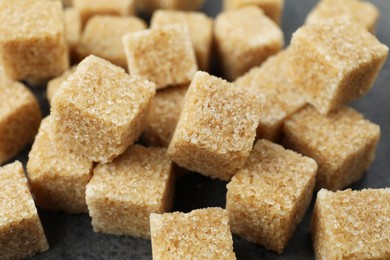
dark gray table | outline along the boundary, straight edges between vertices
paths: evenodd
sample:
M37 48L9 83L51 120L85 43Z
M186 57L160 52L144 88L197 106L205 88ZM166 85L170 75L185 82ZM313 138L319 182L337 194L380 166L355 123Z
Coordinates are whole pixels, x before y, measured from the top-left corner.
M91 228L90 219L87 215L70 215L40 211L41 218L51 249L47 252L34 258L39 259L152 259L150 241L128 237L121 237L94 233ZM353 189L390 187L390 85L390 73L389 62L387 62L374 87L366 96L352 105L369 119L381 126L382 136L377 152L376 160L362 180L352 186ZM213 206L225 207L226 183L216 180L212 180L197 174L191 174L178 180L174 204L174 210L187 212L199 208ZM238 259L313 259L314 255L310 235L310 222L313 204L298 228L282 256L268 251L262 247L247 242L239 238L234 237L234 248ZM285 34L286 43L290 42L291 35L304 21L307 14L315 4L317 0L286 0L282 27ZM371 1L378 6L381 11L381 17L378 28L377 35L381 42L390 45L390 0L375 0ZM211 16L215 16L221 9L221 0L208 0L204 10ZM41 102L43 111L48 114L48 106L42 90L34 90ZM18 158L26 164L28 148Z

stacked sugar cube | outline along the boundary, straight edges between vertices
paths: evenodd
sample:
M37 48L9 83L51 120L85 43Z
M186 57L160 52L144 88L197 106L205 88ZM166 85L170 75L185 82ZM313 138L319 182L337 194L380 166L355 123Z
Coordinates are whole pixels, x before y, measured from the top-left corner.
M95 232L152 239L153 259L205 258L210 259L235 259L232 233L281 254L310 205L314 191L318 191L312 224L314 249L318 258L368 257L385 258L390 252L389 190L385 189L357 191L340 191L360 179L373 161L380 134L379 127L348 106L350 102L364 96L373 84L387 56L388 50L374 35L379 12L373 5L357 0L321 0L298 31L293 36L290 46L283 51L283 33L279 27L283 6L282 0L224 0L225 10L214 20L197 11L204 1L117 0L107 1L75 0L62 2L67 8L63 10L57 1L35 0L2 0L0 7L0 84L0 164L9 160L34 140L27 166L28 182L36 204L43 209L74 214L89 213ZM0 181L7 189L0 191L0 256L6 259L23 258L49 249L20 162L0 167ZM198 209L188 213L171 212L175 186L175 165L200 174L227 182L226 209L214 208ZM16 80L40 83L48 80L47 96L52 112L43 119L36 99L28 89ZM218 57L220 78L212 75L213 43ZM152 15L150 29L142 19L135 16L137 10ZM377 218L366 214L365 202ZM14 207L16 199L22 200L21 207ZM19 243L29 244L20 249ZM355 215L352 220L345 215ZM17 230L9 237L10 230Z

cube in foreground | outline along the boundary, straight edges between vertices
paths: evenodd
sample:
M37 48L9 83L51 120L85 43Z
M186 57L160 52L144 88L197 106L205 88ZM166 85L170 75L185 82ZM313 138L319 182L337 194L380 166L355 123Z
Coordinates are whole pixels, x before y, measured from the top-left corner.
M23 259L48 250L49 248L34 202L28 187L27 180L25 177L23 167L19 161L0 168L0 253L1 259L9 260L16 259Z
M151 28L155 28L160 27L167 25L174 24L182 24L187 25L189 30L190 36L194 49L197 60L197 63L200 70L205 71L209 70L212 45L213 31L213 23L212 19L208 17L204 14L199 12L188 12L178 11L160 10L155 12L152 18L151 23Z
M179 24L174 25L169 25L159 28L128 34L123 37L123 42L127 58L128 70L131 75L137 75L146 78L155 83L158 89L164 88L168 86L186 84L190 82L198 69L194 52L187 26Z
M79 64L76 71L67 78L53 97L51 111L54 121L56 141L62 145L66 145L76 153L92 161L105 163L109 162L122 153L137 140L144 127L152 99L155 94L155 87L153 83L135 76L128 75L123 69L95 56L91 55Z
M244 164L251 151L262 111L263 96L257 92L241 89L226 81L210 75L204 72L197 72L187 92L182 112L173 137L168 149L168 154L173 161L180 166L214 178L219 178L223 180L229 180Z
M345 188L354 182L358 181L369 167L375 157L375 153L380 135L380 127L363 118L363 116L351 108L345 107L336 112L330 114L326 116L322 115L313 108L308 106L286 120L284 126L284 142L288 147L313 159L318 163L319 168L317 173L316 182L317 188L325 188L331 190L336 190Z
M256 144L244 167L235 175L227 186L227 193L226 208L229 215L232 232L252 242L262 245L267 249L282 253L285 247L292 236L295 229L303 217L310 204L315 184L315 179L317 168L316 162L312 159L285 149L281 146L265 140L259 140Z
M199 10L202 6L204 4L205 0L167 0L163 1L159 0L140 0L138 1L137 2L137 8L146 13L151 14L154 12L159 9L179 10L188 11L192 11Z
M5 78L4 75L0 75L0 164L4 163L16 155L28 144L32 143L39 127L42 116L38 102L32 92L22 84Z
M47 210L79 214L88 212L85 200L85 194L86 186L92 176L92 171L93 163L87 159L76 155L66 148L58 145L53 138L53 129L52 118L49 116L42 121L39 131L31 150L29 154L29 160L27 166L27 170L31 188L35 197L35 201L38 206Z
M382 44L370 33L358 25L351 23L349 19L334 19L322 23L303 26L293 35L290 48L291 58L291 63L294 73L296 86L300 89L307 99L309 103L316 107L322 114L327 114L340 108L344 105L366 94L372 86L380 70L388 55L388 47Z
M90 216L92 217L92 224L95 232L99 232L118 235L126 235L148 239L150 238L150 228L149 215L152 213L161 213L169 211L172 205L174 178L171 162L166 154L166 149L162 148L146 148L138 145L134 145L127 150L124 154L117 158L111 164L99 164L94 170L94 174L90 182L87 186L86 197Z
M179 212L160 214L150 214L150 221L153 259L157 260L160 259L236 259L233 249L233 244L232 235L230 231L229 222L226 210L219 208L207 208L205 209L195 210L189 213L183 213Z
M222 74L227 80L232 81L245 73L255 66L258 66L270 56L278 52L283 46L283 35L281 29L271 20L256 6L248 6L240 9L223 12L216 18L214 32L216 43L220 64L220 69Z
M61 74L69 66L67 49L64 32L63 12L60 2L29 0L4 0L0 2L0 59L4 72L10 79L19 80L26 80L39 82Z
M358 191L347 190L343 191L333 192L321 189L318 193L312 221L312 234L315 252L317 259L388 259L390 255L390 188L384 189L369 189Z

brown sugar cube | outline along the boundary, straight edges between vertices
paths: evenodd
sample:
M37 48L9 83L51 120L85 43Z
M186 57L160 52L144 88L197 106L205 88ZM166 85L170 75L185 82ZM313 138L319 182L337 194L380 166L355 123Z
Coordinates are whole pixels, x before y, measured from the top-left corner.
M146 23L135 17L119 17L106 15L102 16L98 16L95 16L89 20L85 28L79 45L77 48L78 59L81 60L91 54L93 54L109 61L116 65L126 68L127 67L127 63L122 41L122 37L126 34L146 29Z
M20 83L6 79L4 76L0 75L0 164L4 163L16 155L28 144L33 142L36 133L37 133L42 116L38 102L30 90Z
M313 159L317 162L319 167L316 179L316 185L318 189L323 188L331 190L343 189L361 178L363 174L369 167L375 156L375 152L380 135L380 127L363 118L363 116L351 108L345 107L336 112L330 114L326 116L322 115L313 108L308 106L285 121L283 130L285 135L284 142L287 146Z
M199 69L203 71L208 71L209 67L212 44L213 32L213 23L212 19L208 17L204 14L199 12L188 12L178 11L160 10L155 12L152 18L151 23L151 28L155 28L177 23L187 25L189 30L190 36L195 53Z
M56 141L71 148L81 156L87 157L91 161L104 163L109 162L122 153L137 140L144 128L152 99L155 94L155 84L144 79L126 74L124 70L100 58L91 55L85 59L78 65L77 70L66 79L53 97L51 111L54 118L54 124Z
M197 72L186 94L183 110L168 149L169 156L175 163L184 168L215 178L219 178L223 180L229 180L244 164L252 149L262 110L263 97L259 93L248 90L238 88L234 85L204 72Z
M76 71L77 67L78 66L73 66L64 72L64 73L57 77L52 79L53 80L48 81L47 86L47 93L46 93L49 103L51 103L51 101L55 93L59 88L62 82L66 79L73 73Z
M150 214L150 222L153 259L157 260L162 259L236 259L233 249L233 240L229 225L229 220L226 210L219 208L205 208L207 209L194 210L189 213L183 213L179 212L160 214Z
M166 155L166 149L162 148L146 148L138 145L134 145L127 150L124 154L117 158L111 164L99 164L94 170L94 174L90 182L87 186L86 197L90 216L92 217L92 224L95 232L99 232L118 235L126 235L150 239L150 228L149 215L152 213L162 213L170 210L172 205L174 178L172 167L172 163Z
M39 82L61 74L69 66L67 49L64 34L63 12L60 2L32 0L4 0L0 2L0 64L2 64L4 72L9 78L16 80L28 80L32 82Z
M290 58L295 77L296 86L300 89L310 103L319 111L324 115L338 109L344 105L366 94L373 84L388 54L388 47L382 44L370 33L358 25L352 23L347 19L334 19L322 23L303 26L293 35L290 48Z
M137 8L143 12L150 14L159 9L181 10L186 11L192 11L199 10L203 5L205 1L206 0L136 0Z
M124 46L127 59L128 69L130 74L144 77L156 83L157 90L168 86L185 84L189 83L197 70L197 65L195 56L187 26L181 25L168 25L164 27L128 34L123 37Z
M348 17L352 19L355 23L359 24L371 32L375 32L376 25L379 18L379 11L372 3L364 1L358 0L345 0L341 1L337 0L321 0L313 10L309 14L306 20L306 24L311 24L321 22L337 17Z
M188 85L183 85L185 86L174 87L158 91L153 101L147 121L146 127L142 135L142 138L145 143L150 146L155 146L168 147L173 135L181 113L184 102L185 95L188 89Z
M65 8L64 11L65 34L65 35L68 46L70 58L71 62L72 61L76 60L76 47L79 43L81 35L81 20L79 12L74 8Z
M21 163L17 161L0 168L0 257L4 260L23 259L48 250L49 248L33 199L29 190L27 180L25 177L23 167Z
M310 204L315 184L315 177L317 169L317 163L312 159L285 149L281 146L266 140L258 140L244 167L235 175L227 186L227 194L226 207L229 216L232 232L251 242L262 245L267 249L282 253L285 247L292 236L295 229L303 217Z
M92 176L92 162L87 159L76 155L66 148L59 146L53 139L53 132L52 117L47 117L42 122L39 131L29 155L27 170L31 188L34 195L36 204L44 209L54 211L61 211L75 214L88 212L85 197L86 186Z
M288 50L284 50L270 58L259 67L256 67L252 69L247 73L237 79L234 83L240 87L253 89L261 92L265 97L262 115L260 119L260 123L257 129L257 138L267 139L273 141L278 141L281 135L283 123L285 119L304 106L306 102L301 93L297 89L294 83L291 73L291 65L287 62L288 58Z
M214 32L219 59L221 72L226 79L230 81L234 80L248 71L253 67L259 65L270 56L278 52L283 46L283 35L281 29L258 8L254 6L248 6L240 9L223 12L216 18Z
M281 18L284 6L284 0L224 0L224 9L227 10L237 9L246 6L250 5L254 5L261 8L267 16L271 18L276 24L280 24L281 22Z
M85 26L88 20L92 17L96 15L109 15L124 16L133 15L135 12L135 0L109 0L111 1L105 0L73 0L73 4L75 8L79 11L81 17L82 25Z
M312 234L315 253L317 259L389 259L390 253L390 188L384 189L367 189L359 191L353 191L349 189L344 191L331 192L323 189L318 192L312 222Z

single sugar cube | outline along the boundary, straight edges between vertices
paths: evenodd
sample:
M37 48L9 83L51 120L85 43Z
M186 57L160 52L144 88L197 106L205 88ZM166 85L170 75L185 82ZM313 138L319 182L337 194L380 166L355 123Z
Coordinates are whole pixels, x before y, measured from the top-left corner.
M317 23L338 17L348 17L352 19L355 23L359 24L372 33L375 32L376 27L379 16L379 12L377 8L371 3L366 1L356 0L345 0L341 1L337 0L321 0L313 10L308 14L306 21L307 24Z
M278 52L283 46L284 41L283 34L280 28L262 12L262 10L255 6L248 6L240 9L223 12L216 18L214 32L217 49L220 62L220 69L222 74L227 80L232 81L247 72L253 67L258 66L270 56Z
M254 5L259 7L264 11L266 15L272 19L276 24L280 24L284 6L284 0L224 0L224 9L226 10L237 9L246 6L250 5Z
M187 25L189 30L190 36L192 42L196 57L198 66L200 70L205 71L209 71L209 66L212 46L213 32L213 23L212 19L208 17L204 14L199 12L188 12L178 11L160 10L155 12L152 18L151 23L151 28L155 28L160 27L167 25L174 24L182 24Z
M123 41L126 55L129 73L133 75L138 75L154 82L159 90L168 86L185 84L189 83L197 70L198 70L195 56L187 26L178 24L176 25L169 25L159 28L128 34L123 37Z
M233 249L233 243L232 236L229 225L229 220L226 210L219 208L208 208L190 211L189 213L183 213L179 212L160 214L150 214L150 222L153 259L157 260L162 259L236 259Z
M192 11L199 10L203 5L205 1L206 0L151 0L136 0L137 8L141 11L148 14L152 14L154 12L159 9L166 9L175 10Z
M2 64L5 75L10 78L16 80L28 80L32 82L37 82L51 78L60 74L69 67L67 47L65 41L64 30L63 13L61 3L59 2L32 0L2 0L0 4L0 64Z
M349 189L344 191L331 192L323 189L318 192L312 222L312 235L315 253L317 259L388 259L390 255L390 188L384 189L367 189L359 191L353 191Z
M84 30L80 43L77 48L78 59L81 60L91 54L93 54L109 61L116 65L126 68L127 67L127 63L122 41L122 37L126 34L146 29L146 23L135 17L123 17L103 15L98 15L89 20Z
M83 27L85 26L88 20L92 17L96 15L107 15L124 16L133 15L135 12L135 0L109 0L111 1L105 0L73 0L74 7L78 10L80 14Z
M319 111L324 115L338 109L344 105L366 94L373 84L380 70L388 55L388 47L382 44L370 33L358 25L351 23L349 19L334 19L321 23L302 26L293 36L290 47L291 54L290 58L295 78L296 85L302 92L310 103Z
M175 163L184 168L215 178L219 178L223 180L229 180L244 164L251 151L262 111L263 98L261 94L240 88L226 81L210 75L204 72L197 72L186 94L183 110L168 149L169 156Z
M251 242L262 245L266 248L277 252L281 254L292 236L295 229L302 219L310 204L315 184L315 179L317 168L316 162L312 159L285 149L281 146L266 140L258 140L244 167L235 175L227 186L227 193L226 208L229 215L232 232Z
M257 138L267 139L273 141L278 141L281 135L283 123L287 118L305 105L306 101L295 85L291 73L291 67L288 61L288 50L284 50L271 57L260 66L252 69L247 73L237 79L237 80L233 83L239 87L253 89L261 92L265 97L262 115L260 119L260 123L257 129Z
M34 195L36 204L44 209L54 211L61 211L75 214L88 212L85 197L86 186L92 176L92 171L93 163L87 159L76 155L66 147L59 146L53 137L53 129L52 118L49 116L42 121L38 134L30 152L27 167L28 176L30 181L30 186Z
M33 199L29 190L27 180L25 177L23 167L21 163L17 161L0 168L0 253L1 259L23 259L48 250L49 248Z
M116 157L126 151L128 147L136 141L144 128L152 99L155 94L155 84L144 79L126 74L124 70L100 58L91 55L82 61L78 66L75 72L66 79L53 97L51 111L54 118L54 123L56 140L72 149L81 156L87 157L91 161L104 163L112 161Z
M174 133L177 123L178 123L184 102L185 95L189 86L187 85L174 87L158 91L152 103L145 130L142 134L142 139L148 146L155 146L168 147Z
M323 188L334 190L342 189L347 187L361 178L363 174L370 166L375 156L375 152L380 136L380 127L363 118L363 116L351 108L345 107L335 112L328 115L322 115L313 108L308 106L292 116L285 121L283 130L285 135L284 142L287 146L307 156L312 158L317 162L319 167L316 179L316 185L318 189Z
M9 160L16 155L28 144L32 143L39 127L42 116L38 102L32 92L22 84L5 78L4 75L0 75L0 164L1 164Z
M49 102L50 103L55 93L60 87L62 82L68 78L68 76L69 76L76 71L77 67L78 66L73 66L64 72L64 73L57 77L52 79L53 80L48 81L47 86L47 90L46 95Z
M81 35L81 20L79 12L74 8L65 8L64 11L65 34L65 35L68 46L70 58L71 62L72 61L76 60L76 55L75 51L76 47L79 43Z
M99 164L94 170L94 174L90 182L87 186L86 197L90 216L92 217L92 224L95 232L99 232L118 235L126 235L150 239L150 228L149 215L152 213L162 213L170 210L172 205L174 178L172 164L166 154L166 149L162 148L147 148L137 145L131 147L122 155L109 164Z

